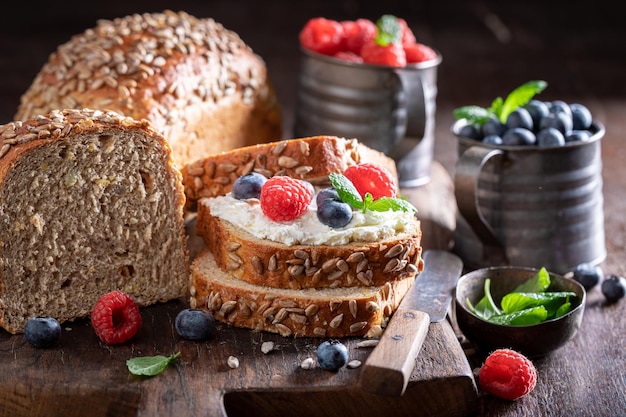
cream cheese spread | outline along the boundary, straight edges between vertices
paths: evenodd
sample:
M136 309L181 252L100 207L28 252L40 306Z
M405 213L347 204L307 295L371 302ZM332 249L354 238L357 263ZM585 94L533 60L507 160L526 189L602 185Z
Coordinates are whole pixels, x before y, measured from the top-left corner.
M399 211L373 212L354 211L352 220L345 227L336 229L325 225L317 219L317 209L314 198L306 213L294 222L286 223L280 223L270 220L263 214L259 201L255 199L245 200L238 200L229 195L205 199L204 204L208 204L212 215L242 228L257 238L270 240L287 245L344 245L351 242L372 242L392 237L400 233L414 231L413 213Z

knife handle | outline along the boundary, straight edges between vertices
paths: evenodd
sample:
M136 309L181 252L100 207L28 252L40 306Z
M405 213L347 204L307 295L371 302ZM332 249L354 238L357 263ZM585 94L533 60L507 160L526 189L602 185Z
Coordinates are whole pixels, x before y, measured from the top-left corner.
M400 307L394 314L394 319L390 321L377 345L365 362L361 370L360 379L360 387L368 392L390 396L401 396L405 391L410 377L415 366L415 360L421 348L429 329L430 319L429 314L419 311Z

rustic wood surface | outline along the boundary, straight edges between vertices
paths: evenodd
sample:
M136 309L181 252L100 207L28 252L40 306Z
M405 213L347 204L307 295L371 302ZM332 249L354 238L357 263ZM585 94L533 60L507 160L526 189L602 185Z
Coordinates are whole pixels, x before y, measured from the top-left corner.
M385 12L405 17L419 40L436 47L445 57L439 69L435 157L444 169L453 174L456 146L450 132L453 108L468 104L486 105L529 79L544 79L550 84L541 98L583 102L607 128L602 144L607 257L602 266L606 273L626 275L626 150L623 139L626 129L626 42L626 27L617 1L601 0L592 3L576 0L568 3L539 1L503 2L495 0L418 2L404 1L373 2L358 0L339 2L328 0L302 3L280 0L258 2L250 0L176 1L155 0L146 5L115 1L88 3L71 0L58 4L15 3L18 12L0 13L0 123L11 121L20 96L55 46L94 24L96 20L136 12L184 9L197 16L210 16L237 32L267 61L283 106L286 138L291 132L298 65L297 32L310 17L323 16L339 19L363 17L376 18ZM208 415L204 407L214 405L214 398L191 397L184 376L192 375L208 382L217 377L234 385L238 377L226 369L225 358L219 359L220 367L212 368L198 358L206 358L227 345L258 343L267 336L235 331L216 346L182 344L169 335L159 345L151 342L139 348L136 344L114 349L99 345L84 322L64 334L71 348L43 352L30 349L22 340L0 332L0 377L4 385L12 377L11 389L0 392L0 404L9 416L27 410L29 415L136 415L145 395L151 395L149 403L142 406L144 416L159 408L164 415L183 404L185 409ZM589 292L582 326L574 340L550 356L534 361L538 369L538 383L532 394L513 403L480 394L475 415L515 417L530 416L626 416L626 300L607 305L598 287ZM380 415L396 415L396 405L405 411L426 409L444 403L450 412L463 410L473 396L423 398L417 388L410 400L381 399L374 404L349 390L320 389L315 396L319 403L348 415L355 410L378 410ZM225 406L233 416L260 409L268 415L281 415L281 409L314 416L316 409L307 408L309 392L259 390L224 395ZM293 357L303 358L312 353L313 346L281 345L280 356L289 351L293 362L279 364L283 371L270 379L267 364L279 356L261 356L260 380L276 384L291 382L290 377L325 388L350 375L348 371L335 375L294 372ZM137 380L126 373L123 363L130 355L165 353L183 348L183 360L166 374L153 379ZM174 304L162 309L148 309L146 314L156 318L142 331L141 340L171 332ZM425 343L423 361L430 351L447 354L455 339L441 337L436 344ZM478 367L487 352L477 352L469 356L470 364ZM72 348L92 356L87 362L68 354ZM47 372L52 366L63 365L64 377ZM442 363L423 365L432 373L441 372ZM61 405L70 403L74 406L60 414ZM85 409L76 400L90 398ZM456 384L457 379L446 380L445 387ZM438 334L431 328L427 342ZM247 374L251 368L240 367L239 373ZM448 392L467 392L461 387ZM442 366L446 369L459 369L454 365ZM467 386L463 376L458 385ZM437 240L448 243L449 236ZM74 383L63 383L65 377Z

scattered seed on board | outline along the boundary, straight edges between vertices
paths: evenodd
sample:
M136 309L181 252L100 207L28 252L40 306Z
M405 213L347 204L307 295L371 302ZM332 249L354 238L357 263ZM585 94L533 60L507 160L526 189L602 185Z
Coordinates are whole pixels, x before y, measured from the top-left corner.
M304 369L313 369L315 365L313 358L309 357L308 357L301 362L301 368Z
M273 350L274 350L274 342L270 341L267 341L262 343L261 348L262 353L267 354Z
M227 363L230 368L235 369L239 367L239 361L237 357L233 356L229 356L227 360Z
M358 348L365 348L374 347L378 345L379 341L378 339L370 339L366 340L363 340L358 342L356 346Z
M352 360L348 362L347 365L348 368L353 369L357 368L361 366L362 362L358 360Z

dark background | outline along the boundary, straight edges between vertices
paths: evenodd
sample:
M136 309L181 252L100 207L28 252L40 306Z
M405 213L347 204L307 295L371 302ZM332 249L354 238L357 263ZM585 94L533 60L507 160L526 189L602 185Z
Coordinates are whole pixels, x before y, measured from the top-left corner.
M12 120L20 97L56 46L88 28L95 26L97 19L168 9L186 11L198 17L211 17L237 33L266 61L285 111L287 135L295 96L299 49L297 34L309 18L320 16L341 20L365 17L374 20L383 14L390 13L406 19L419 41L438 49L444 58L438 72L439 102L445 112L452 106L471 104L488 105L493 98L505 95L513 88L531 79L543 79L549 83L543 98L585 99L589 106L598 107L597 100L625 98L626 32L623 14L618 12L619 2L603 0L593 1L511 1L495 0L473 1L436 0L428 1L389 0L385 1L325 0L302 2L291 0L256 1L252 0L172 1L156 0L151 2L66 0L62 2L23 2L11 5L18 11L3 10L0 17L0 124ZM441 120L446 121L447 114L442 113Z

